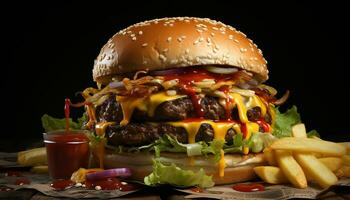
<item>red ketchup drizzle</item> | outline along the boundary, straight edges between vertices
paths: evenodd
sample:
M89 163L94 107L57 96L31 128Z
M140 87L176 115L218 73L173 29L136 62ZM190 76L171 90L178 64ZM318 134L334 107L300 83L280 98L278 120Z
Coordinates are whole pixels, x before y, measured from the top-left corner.
M248 133L247 124L245 123L241 123L241 131L243 135L243 138L246 138Z
M200 69L191 68L187 69L182 71L182 72L175 74L171 74L165 75L163 76L166 81L168 80L172 80L177 79L179 82L180 88L184 93L190 97L195 110L199 118L200 117L204 117L204 110L201 105L200 102L201 102L201 98L197 95L192 85L193 82L198 82L203 80L204 79L214 79L216 83L217 82L233 79L235 78L235 75L229 75L217 74L211 73L203 69Z
M31 183L29 179L25 178L20 178L15 181L15 185L29 185Z
M262 118L260 119L256 121L255 121L264 131L265 132L269 132L270 130L270 125Z
M229 87L225 86L224 85L221 89L221 91L225 93L226 97L225 102L226 100L225 111L225 116L226 120L231 121L232 121L231 107L232 109L234 102L234 100L228 95L229 91Z
M259 184L258 184L252 183L254 184L239 184L232 186L233 189L237 191L244 192L251 192L264 191L265 189L263 185Z
M51 183L50 186L54 188L56 190L62 190L72 187L74 184L74 182L70 180L60 179L61 180L56 180Z
M66 128L67 129L65 129L68 134L70 127L69 119L70 113L70 104L71 102L69 98L66 98L65 101L64 112L65 112Z
M21 177L22 176L21 172L17 171L10 171L6 172L5 176L17 177Z

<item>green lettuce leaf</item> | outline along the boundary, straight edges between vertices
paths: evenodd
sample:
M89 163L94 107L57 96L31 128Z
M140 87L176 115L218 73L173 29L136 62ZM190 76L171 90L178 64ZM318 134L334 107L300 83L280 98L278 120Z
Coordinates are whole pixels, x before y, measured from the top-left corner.
M273 130L272 134L277 137L279 138L284 137L290 137L292 136L291 131L291 127L296 124L301 123L301 121L299 113L297 112L297 108L298 107L294 106L288 110L284 113L280 113L280 112L277 107L275 110L276 116L275 122L273 125Z
M146 185L155 186L161 184L168 184L183 187L198 186L202 188L206 188L214 186L214 183L211 176L206 175L203 169L200 169L197 173L190 170L184 170L176 166L175 164L167 165L162 164L160 161L154 160L153 168L153 172L144 178L144 182Z
M46 114L44 114L41 119L42 125L46 132L51 131L62 129L65 129L66 127L66 123L65 118L59 119L61 118L55 118ZM83 129L83 123L87 121L87 117L85 113L84 115L75 122L70 118L69 117L70 124L70 128L73 130Z

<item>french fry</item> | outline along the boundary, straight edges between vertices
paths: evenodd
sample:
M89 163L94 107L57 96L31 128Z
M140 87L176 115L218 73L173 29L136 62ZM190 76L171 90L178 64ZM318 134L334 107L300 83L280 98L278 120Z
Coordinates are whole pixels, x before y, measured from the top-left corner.
M37 174L48 174L48 166L46 165L42 165L40 166L36 166L32 167L30 171Z
M309 138L300 138L286 137L275 141L270 147L273 149L278 150L289 150L297 152L307 152L320 153L324 156L340 156L344 155L346 151L345 147L339 144L322 140L318 140Z
M341 177L346 177L350 178L350 166L343 166L336 172L336 176L340 178Z
M283 173L286 177L295 187L300 188L306 188L307 186L307 181L304 173L301 167L300 166L293 157L292 152L290 151L280 150L276 150L275 153L277 162L279 166Z
M344 142L340 143L337 144L340 144L346 148L347 150L347 154L349 154L350 156L350 142Z
M343 157L342 155L343 164L347 166L350 166L350 155L344 155Z
M254 168L255 173L261 178L264 182L272 184L277 184L288 183L288 179L285 176L280 168L271 166L259 166Z
M322 188L326 188L336 183L338 180L334 173L318 160L315 156L311 154L301 153L296 153L294 156L297 161L301 166L308 177L311 177L311 179L317 182Z
M27 166L32 166L47 165L47 159L45 146L41 148L37 148L25 151L19 152L18 155L17 161L20 165Z
M302 123L301 123L294 125L292 128L292 133L293 137L298 138L307 138L306 129L304 124Z
M339 157L326 157L324 158L319 158L320 163L321 162L333 172L335 172L342 166L343 160Z
M270 148L265 148L263 152L264 154L264 156L267 161L269 165L273 166L277 166L277 163L275 159L274 151Z

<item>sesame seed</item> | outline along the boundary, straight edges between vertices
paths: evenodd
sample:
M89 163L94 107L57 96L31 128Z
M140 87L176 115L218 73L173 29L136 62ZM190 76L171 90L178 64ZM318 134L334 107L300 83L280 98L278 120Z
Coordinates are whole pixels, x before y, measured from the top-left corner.
M179 41L177 42L182 42L182 38L180 37L176 39Z
M207 41L209 43L211 43L211 40L208 36Z
M216 27L212 27L212 29L216 30L220 30Z
M213 38L215 35L215 33L212 32L211 35Z
M168 50L170 49L167 48L163 49L164 54L166 52L168 52Z
M229 39L232 40L233 39L233 35L229 35Z
M125 33L129 34L132 33L130 30Z
M115 51L115 49L113 49L112 48L111 53L114 53Z
M188 23L191 21L187 19L183 20Z
M193 45L194 44L195 45L199 43L199 41L198 40L194 41Z
M185 39L187 37L183 35L183 36L180 37L183 39Z
M170 42L172 39L172 37L168 37L167 40L167 42Z
M173 27L173 24L169 24L170 27Z
M224 34L227 32L223 31L220 33Z
M132 37L132 39L134 42L137 38L136 37Z
M95 186L95 190L101 190L102 189L101 186L97 186L99 185Z
M235 39L233 40L237 43L239 43L239 40Z
M130 37L135 37L135 34L131 34Z
M162 62L165 62L167 58L162 54L161 55L160 53L159 58Z
M200 37L199 40L199 42L201 42L205 39L201 37Z
M146 47L148 44L149 43L144 43L143 42L142 47Z
M245 48L240 48L240 51L243 53L247 51L247 49Z
M204 32L200 29L197 29L196 28L197 32L201 33Z
M188 54L189 53L189 49L186 49L185 52L185 54Z
M141 31L139 31L138 34L141 35L144 33Z

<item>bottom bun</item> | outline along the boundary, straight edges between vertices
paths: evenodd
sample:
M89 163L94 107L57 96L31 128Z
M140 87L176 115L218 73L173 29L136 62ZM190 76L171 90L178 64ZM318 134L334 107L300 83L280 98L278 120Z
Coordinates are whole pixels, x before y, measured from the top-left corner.
M211 176L216 185L221 184L226 184L247 181L256 177L253 168L259 166L266 164L263 154L250 154L246 155L234 154L225 154L226 167L224 171L224 177L219 177L218 168L213 156L199 156L189 157L185 154L179 153L161 153L161 157L157 158L159 160L164 164L175 164L182 169L187 169L196 172L202 168L206 173L206 174ZM126 167L132 169L132 174L131 179L143 182L144 177L152 173L153 167L152 168L154 156L152 153L125 153L119 154L107 152L104 159L104 164L105 168L113 168Z

